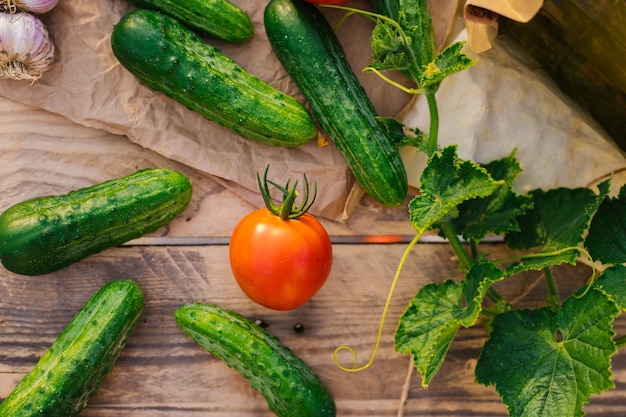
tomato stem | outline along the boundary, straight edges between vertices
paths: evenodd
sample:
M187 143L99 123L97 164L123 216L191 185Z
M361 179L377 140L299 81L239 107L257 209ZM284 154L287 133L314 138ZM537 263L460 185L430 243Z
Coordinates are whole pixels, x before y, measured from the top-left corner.
M268 210L279 217L284 220L293 220L298 218L308 212L315 200L317 192L317 186L315 182L313 184L313 192L312 197L309 201L310 195L309 183L305 173L303 174L304 184L304 192L301 205L297 206L295 202L300 195L297 190L298 180L294 181L292 186L290 187L291 180L288 180L284 186L282 186L272 181L267 178L269 168L269 164L266 168L262 179L257 171L257 182L265 204ZM272 198L269 188L270 184L279 190L282 194L282 199L281 204L277 204Z

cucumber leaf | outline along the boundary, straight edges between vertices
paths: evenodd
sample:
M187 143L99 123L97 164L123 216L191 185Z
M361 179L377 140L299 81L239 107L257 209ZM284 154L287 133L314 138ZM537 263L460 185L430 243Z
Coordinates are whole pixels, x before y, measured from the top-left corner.
M626 309L626 265L614 265L604 270L594 284L598 288L602 291L618 305L622 309Z
M416 368L421 373L422 385L425 389L442 365L449 347L453 340L460 326L469 327L476 323L482 308L482 301L488 288L495 282L503 278L503 272L494 264L484 260L473 265L466 275L465 279L457 283L452 280L447 280L438 285L434 283L428 284L419 291L410 303L400 320L395 336L395 347L398 352L411 354Z
M372 50L372 62L369 66L380 71L391 70L403 70L407 68L408 64L408 60L407 56L411 54L407 49L409 46L405 40L404 33L400 27L395 21L391 22L384 19L378 19L377 23L372 32L370 41Z
M460 325L459 317L463 315L462 298L462 284L456 283L452 280L447 280L440 284L431 283L423 286L410 303L400 320L395 335L395 349L400 353L411 353L416 368L421 374L423 387L427 387L430 381L434 376L444 361L446 353Z
M590 225L589 233L585 241L585 245L593 258L606 264L620 264L626 262L626 185L623 185L617 197L604 200L600 205Z
M492 284L504 278L503 271L493 263L485 260L481 260L472 265L465 276L463 283L464 315L460 318L461 324L465 327L469 327L475 324L482 309L482 302L488 290Z
M574 264L579 254L577 247L583 240L583 236L589 226L591 216L608 192L608 187L602 184L599 197L593 191L587 188L558 188L545 191L537 189L530 193L533 199L534 207L518 219L521 230L510 232L505 238L512 249L528 249L540 247L540 251L527 256L520 261L506 268L510 275L526 270L540 270L546 267L563 263Z
M416 81L418 75L436 57L436 50L434 34L429 4L429 0L416 0L409 2L404 2L401 6L399 1L393 2L379 2L378 6L382 6L381 10L376 11L386 18L378 18L370 42L372 46L374 65L379 69L408 69L409 77Z
M414 228L421 233L427 230L440 221L460 204L470 199L487 196L494 192L505 181L496 181L489 174L486 169L471 161L461 160L457 157L456 145L445 147L440 153L436 153L431 157L420 178L420 188L421 194L412 199L409 203L410 218Z
M417 128L411 128L394 118L386 117L378 117L377 119L386 131L389 137L396 147L400 148L406 146L412 146L421 150L424 148L427 136Z
M593 289L581 297L572 296L563 303L562 309L556 312L546 306L537 310L513 310L496 316L492 323L492 331L482 350L475 371L476 381L482 384L494 386L508 409L511 417L552 417L556 415L572 417L583 416L582 410L592 394L597 394L613 388L610 360L617 350L613 340L615 333L612 328L612 321L620 314L617 306L600 291Z
M420 72L420 76L417 81L421 88L430 91L436 91L443 80L449 76L468 68L474 65L477 61L470 58L461 52L466 42L455 42L438 54L434 61L430 63Z
M393 4L382 4L385 10L380 10L381 15L369 14L378 17L370 39L372 51L372 62L365 70L374 70L380 73L387 70L397 70L401 72L409 79L417 83L421 89L412 92L436 92L443 79L455 73L472 66L476 62L462 52L465 42L456 42L437 54L433 27L428 0L418 0L410 2L405 2L400 6Z
M465 201L459 206L459 216L452 221L455 228L466 240L480 241L489 233L501 234L520 230L517 218L533 206L532 198L528 195L521 195L514 192L512 186L521 169L513 153L508 157L493 161L483 166L495 180L500 180L504 181L490 196Z

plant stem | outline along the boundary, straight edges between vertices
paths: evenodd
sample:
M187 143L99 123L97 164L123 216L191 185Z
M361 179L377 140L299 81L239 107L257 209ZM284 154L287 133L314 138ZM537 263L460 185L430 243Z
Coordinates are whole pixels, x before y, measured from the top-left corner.
M548 303L553 310L558 311L560 308L560 300L552 272L552 270L547 266L544 270L544 275L545 275L549 291L549 294L547 298Z
M435 92L426 92L425 95L427 99L429 109L430 117L430 124L429 137L428 142L426 146L426 152L429 157L433 155L437 151L438 145L439 116L437 103L435 97Z
M489 287L486 294L492 302L502 304L508 304L508 303L493 287Z
M488 309L484 308L482 308L480 314L484 316L492 319L496 317L498 314Z
M441 222L440 227L459 259L461 263L466 270L470 269L477 255L477 249L475 241L470 242L470 246L472 257L466 252L459 238L450 222ZM439 118L438 108L435 96L435 92L425 92L427 100L430 114L430 127L428 143L426 147L426 151L429 158L438 149L438 140ZM490 287L487 291L487 296L495 303L504 303L508 304L504 298L498 294L496 290Z
M464 249L462 244L450 222L441 222L440 227L450 244L459 258L466 271L470 269L474 262ZM495 303L504 304L508 305L508 303L496 290L491 287L489 287L486 294L489 298L489 299ZM471 245L472 252L476 251L476 246L474 241L474 245ZM474 258L475 260L475 253Z
M476 260L478 256L477 242L473 239L470 239L469 243L470 245L470 252L473 259Z
M283 220L288 220L290 217L294 208L294 203L296 198L298 194L296 190L297 180L294 184L293 188L289 188L289 182L283 190L284 193L281 208L280 206L279 217Z
M447 239L450 244L454 250L464 268L469 270L473 263L472 260L463 247L462 244L451 223L447 221L440 223L440 227Z

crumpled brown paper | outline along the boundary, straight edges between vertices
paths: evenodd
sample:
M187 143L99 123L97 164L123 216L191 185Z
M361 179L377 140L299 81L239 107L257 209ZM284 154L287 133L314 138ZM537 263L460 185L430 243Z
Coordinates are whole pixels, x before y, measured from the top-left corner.
M142 85L118 63L111 50L110 36L114 23L135 7L123 0L90 1L84 0L61 0L54 10L40 17L48 28L57 51L56 62L35 84L0 79L0 94L12 100L63 115L76 123L127 136L131 141L203 172L254 204L262 204L257 188L255 174L270 165L269 177L281 183L290 178L299 180L305 172L308 178L317 182L319 192L311 212L332 219L345 219L353 202L361 197L353 177L340 154L333 145L319 147L315 141L295 149L275 147L245 139L188 109L175 101ZM267 40L263 24L263 13L267 0L232 0L249 13L255 28L254 39L244 44L233 44L207 39L254 75L304 102L303 98L274 55ZM337 33L358 76L381 116L395 116L411 98L396 88L391 88L376 76L361 71L369 62L371 55L369 43L373 23L359 16L352 16L338 29ZM447 2L453 7L436 7L432 12L442 39L447 31L446 22L456 8L456 1ZM337 10L323 9L332 24L338 22L345 12ZM355 0L349 5L372 10L366 0Z

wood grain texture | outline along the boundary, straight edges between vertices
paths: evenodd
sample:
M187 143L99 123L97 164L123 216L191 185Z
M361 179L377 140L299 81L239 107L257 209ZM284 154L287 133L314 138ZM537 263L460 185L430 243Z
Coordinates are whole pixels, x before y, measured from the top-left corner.
M23 277L0 268L0 398L4 398L37 361L88 298L105 283L116 278L132 278L142 285L147 300L143 317L117 363L80 417L130 417L271 416L263 398L237 373L187 338L177 326L172 313L180 305L196 301L215 303L234 310L253 320L259 320L317 372L336 398L339 416L393 417L402 409L404 416L505 416L507 412L492 388L474 384L473 371L481 347L488 335L481 326L460 330L449 351L446 362L427 390L422 389L416 371L410 378L407 402L399 404L410 364L408 356L398 354L392 345L396 322L415 293L425 283L460 277L454 255L446 244L418 244L409 257L393 297L384 327L380 348L371 367L359 373L346 373L333 364L333 352L338 346L348 345L357 351L360 365L366 363L374 348L379 322L396 267L405 248L404 244L334 245L334 267L327 284L310 302L293 311L277 312L255 305L243 295L230 274L227 245L197 246L123 246L102 252L55 273L40 277ZM190 206L180 217L154 235L169 237L206 236L228 236L240 217L254 207L212 179L137 146L119 136L77 126L62 117L0 99L0 168L0 211L21 200L50 193L60 193L125 174L144 166L162 166L177 169L192 177L195 192ZM405 208L385 209L365 198L347 223L324 222L331 234L412 233ZM614 358L613 369L616 389L595 398L585 409L588 416L623 416L626 411L626 357L621 353ZM504 297L516 299L516 306L531 308L543 303L545 289L534 273L496 284ZM590 270L581 266L559 268L555 277L559 289L565 296L584 282ZM499 258L508 254L503 245L494 244L484 248ZM337 354L341 363L349 367L353 358L344 351ZM619 319L615 326L619 334L626 334L626 321Z
M337 347L344 344L356 349L363 364L372 352L379 319L394 270L394 264L404 250L404 245L337 245L333 271L326 286L305 306L289 312L275 312L252 303L242 294L230 275L226 246L186 247L130 247L116 248L77 263L62 271L36 278L3 273L0 288L3 298L0 309L2 335L0 339L0 397L4 397L34 364L91 294L109 280L126 277L136 280L146 292L146 307L143 317L113 370L82 416L197 416L205 414L231 416L270 416L264 401L239 375L184 336L174 321L173 312L181 304L197 301L215 303L239 312L254 320L259 320L317 372L336 398L340 416L396 416L401 391L408 365L408 357L395 352L392 345L395 322L418 287L428 282L459 276L454 263L448 261L453 255L446 245L428 244L418 246L405 268L390 309L380 349L371 367L359 373L346 373L335 366L331 355ZM473 367L487 332L479 326L461 330L453 344L443 368L427 390L420 388L418 375L414 373L408 400L404 407L404 416L443 415L450 416L493 415L507 415L492 389L473 383ZM499 288L503 295L520 294L529 283L532 288L517 304L521 307L532 307L541 302L543 288L534 285L532 273ZM624 411L619 390L598 397L588 409L588 415L618 415ZM588 270L568 267L555 278L564 294L584 282ZM617 378L624 374L626 364L619 355L614 364ZM493 245L487 248L497 256L505 254L503 246ZM351 356L338 354L344 366L351 363ZM624 323L619 322L618 331L626 330ZM297 333L296 325L305 329Z

